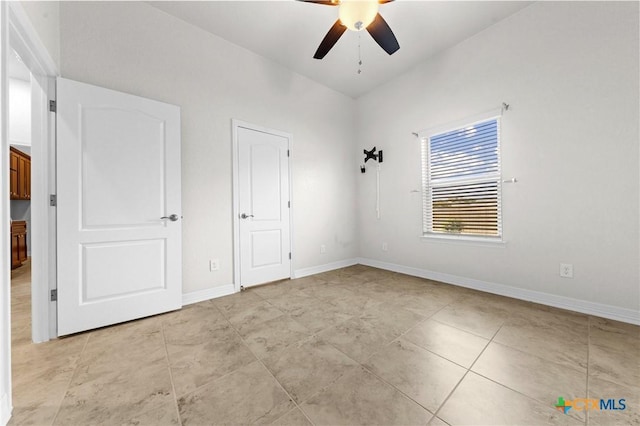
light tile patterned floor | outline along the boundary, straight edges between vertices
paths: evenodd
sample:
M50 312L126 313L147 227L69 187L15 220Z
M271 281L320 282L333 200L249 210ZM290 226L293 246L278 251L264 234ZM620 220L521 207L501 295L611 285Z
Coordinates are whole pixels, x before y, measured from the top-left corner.
M14 414L11 424L64 425L188 425L273 423L281 425L556 424L640 424L640 327L510 299L362 266L355 266L314 276L250 289L242 293L193 305L174 312L35 345L29 343L30 323L28 266L13 271L13 344ZM568 416L553 408L559 396L566 398L626 398L626 411L569 411Z

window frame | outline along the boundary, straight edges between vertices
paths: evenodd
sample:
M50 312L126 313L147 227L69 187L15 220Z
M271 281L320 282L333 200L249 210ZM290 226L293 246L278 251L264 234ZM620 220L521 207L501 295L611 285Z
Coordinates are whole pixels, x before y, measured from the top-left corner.
M426 240L452 242L471 242L486 245L504 244L504 236L502 206L502 187L503 183L502 172L502 136L501 127L502 109L498 109L439 126L420 131L418 135L421 145L422 208L422 227L421 238ZM497 228L498 235L480 235L457 233L434 232L429 227L433 220L433 206L431 196L432 181L430 172L431 166L431 138L450 132L459 130L482 123L496 120L497 158L497 171L480 176L465 176L457 178L443 179L436 183L437 187L444 187L465 184L484 182L495 182L497 194Z

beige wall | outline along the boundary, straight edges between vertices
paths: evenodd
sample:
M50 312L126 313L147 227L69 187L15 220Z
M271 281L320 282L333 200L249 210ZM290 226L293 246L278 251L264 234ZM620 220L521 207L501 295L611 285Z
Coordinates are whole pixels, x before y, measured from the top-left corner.
M29 19L55 64L59 67L60 41L60 20L59 13L60 3L57 1L20 1L20 4L26 13Z
M236 118L294 133L295 267L306 268L357 256L502 286L637 311L639 307L640 256L638 78L638 4L633 2L539 2L439 55L354 102L258 56L167 15L143 3L68 3L60 3L60 64L63 76L181 105L183 116L183 192L185 212L184 259L186 292L231 283L231 201L230 118ZM421 198L411 191L420 188L419 144L410 132L461 119L499 106L503 100L512 104L503 121L503 176L519 178L517 184L504 186L503 218L506 243L502 248L421 241ZM375 219L373 173L359 175L360 151L375 145L386 151L382 172L382 219ZM559 262L574 264L574 279L561 279L558 273ZM55 53L54 25L39 24L41 34L49 34L47 45ZM208 273L208 258L221 258L222 271ZM327 244L327 255L319 254L319 244ZM376 106L395 111L391 118ZM390 250L382 252L381 242L387 242Z
M61 72L63 77L180 105L182 120L183 272L185 293L233 283L231 122L233 118L293 134L292 166L294 241L293 263L296 270L357 257L354 155L354 101L276 64L141 2L65 2L60 5ZM209 272L209 259L220 259L220 271ZM319 255L320 244L327 245L327 254Z
M359 149L376 146L385 152L381 181L382 220L376 220L374 208L375 184L373 174L359 177L360 253L362 257L456 277L457 281L505 285L513 293L524 290L571 298L568 303L592 302L637 312L640 308L639 159L639 76L638 2L538 2L360 98L357 103ZM409 192L421 188L420 143L411 133L501 107L503 100L512 106L502 119L502 167L505 178L517 177L519 183L503 185L504 247L422 241L421 194ZM574 264L574 279L559 278L559 263ZM388 252L381 251L381 243L388 242Z

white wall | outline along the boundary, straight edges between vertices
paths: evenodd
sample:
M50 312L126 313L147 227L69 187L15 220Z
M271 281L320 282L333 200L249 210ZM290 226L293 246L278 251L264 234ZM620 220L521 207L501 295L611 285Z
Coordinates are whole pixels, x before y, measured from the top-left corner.
M9 78L9 140L11 144L27 145L31 145L31 82Z
M289 71L272 62L166 14L144 3L120 2L62 2L60 6L60 64L63 77L156 99L181 106L182 124L183 254L184 292L191 292L232 284L232 228L231 119L235 118L259 125L292 133L294 140L292 153L294 245L293 261L295 269L306 268L356 257L358 248L356 240L355 205L354 100ZM220 259L221 271L209 272L209 259ZM321 256L319 250L321 244L327 245L327 253Z
M236 118L294 133L295 265L300 269L360 255L365 258L476 280L637 311L640 304L638 98L638 3L539 2L430 60L355 102L358 149L350 149L354 102L236 46L164 14L145 4L66 3L60 4L60 39L50 22L33 22L41 35L46 35L53 57L59 48L63 76L182 105L183 125L184 259L186 292L231 283L230 118ZM512 104L503 121L503 169L505 177L518 177L518 184L504 186L504 248L421 241L421 197L409 191L420 188L419 144L410 132L470 116L499 106L503 100ZM358 173L362 149L376 145L386 151L382 171L382 220L375 220L374 173ZM575 279L559 279L558 263L574 263ZM220 257L223 269L218 273L207 272L207 259ZM328 244L327 255L319 255L319 244ZM389 252L381 251L381 242L389 243Z
M538 2L357 100L359 152L374 145L385 150L385 161L382 165L382 219L375 219L374 202L375 174L359 175L360 254L365 258L463 278L539 292L638 311L640 306L639 247L639 81L638 2ZM503 211L505 247L483 247L470 244L421 241L421 195L409 191L420 188L420 143L410 132L457 120L499 107L503 100L511 105L502 122L502 165L505 178L517 177L518 183L503 186ZM574 264L574 279L559 278L560 262ZM381 251L381 242L388 242L389 252Z
M59 1L40 1L22 0L20 3L30 21L50 55L56 66L59 66L60 40L60 32Z

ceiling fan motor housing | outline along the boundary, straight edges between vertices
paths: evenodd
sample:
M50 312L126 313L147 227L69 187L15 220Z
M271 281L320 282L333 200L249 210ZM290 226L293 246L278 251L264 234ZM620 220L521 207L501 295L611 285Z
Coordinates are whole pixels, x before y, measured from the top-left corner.
M329 30L321 42L313 57L316 59L323 59L347 29L358 31L365 29L382 49L390 55L396 52L400 47L396 38L391 29L387 23L378 12L380 4L388 3L394 0L298 0L300 1L339 7L339 18Z
M379 4L377 0L342 0L339 5L339 18L342 24L353 31L360 31L364 29L374 21L379 9Z

